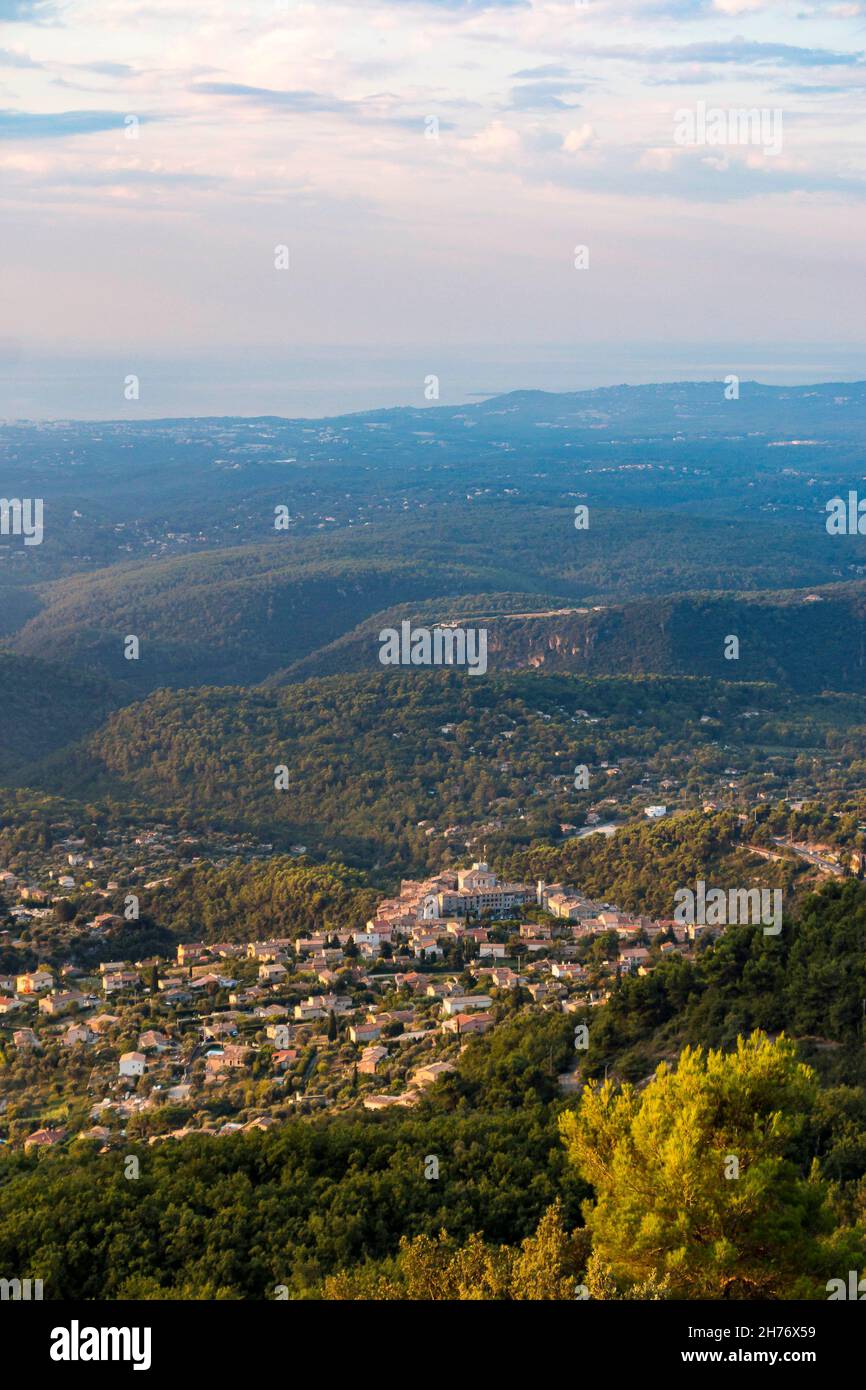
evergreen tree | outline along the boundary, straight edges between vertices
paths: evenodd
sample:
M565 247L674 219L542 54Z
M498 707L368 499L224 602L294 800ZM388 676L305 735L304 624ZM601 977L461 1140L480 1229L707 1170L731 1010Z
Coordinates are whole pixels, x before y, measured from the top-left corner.
M588 1085L577 1110L561 1116L560 1127L571 1161L595 1189L595 1198L584 1207L594 1246L588 1284L598 1297L602 1285L628 1291L650 1279L664 1280L672 1297L684 1299L821 1297L824 1281L864 1252L863 1238L843 1229L835 1234L829 1187L800 1157L798 1143L815 1109L819 1091L814 1071L797 1061L795 1045L783 1037L773 1042L757 1031L730 1053L686 1048L673 1068L663 1063L642 1093L627 1084L619 1091L612 1082Z

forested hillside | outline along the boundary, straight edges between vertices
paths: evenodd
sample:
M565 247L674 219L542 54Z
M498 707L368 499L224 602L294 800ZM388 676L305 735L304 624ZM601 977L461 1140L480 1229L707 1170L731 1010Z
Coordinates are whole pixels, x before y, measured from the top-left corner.
M126 695L104 679L56 660L42 661L0 652L0 782L27 781L36 763L47 754L68 744L101 724L109 713L123 702Z
M188 868L167 886L145 891L141 896L142 915L168 929L177 940L200 940L205 942L244 941L291 937L321 931L361 929L373 912L380 893L365 881L365 876L338 864L308 865L283 856L268 860L234 864L218 868L206 863Z
M702 878L708 883L751 883L782 888L787 897L800 886L806 865L793 857L768 862L755 855L750 845L755 824L732 813L710 815L696 811L656 822L630 822L612 836L597 835L553 845L537 844L509 855L504 872L519 880L576 883L589 895L608 899L625 909L665 918L673 917L676 889Z
M770 686L675 679L598 679L513 672L481 681L454 671L383 673L312 681L278 690L210 689L159 692L112 715L98 732L29 770L30 784L90 801L106 797L223 826L258 831L284 848L302 842L317 856L334 854L357 867L412 872L463 859L470 826L493 849L560 837L560 822L581 823L596 798L613 798L612 812L640 807L677 787L691 804L705 793L729 795L728 769L735 767L743 785L776 797L801 778L838 789L863 781L860 739L866 714L859 697L829 696L791 704L788 694ZM581 763L592 771L588 790L574 788L574 768Z
M139 694L166 685L251 684L302 661L302 675L365 668L376 662L375 624L366 621L395 605L425 604L432 617L485 616L471 596L500 594L499 607L515 608L504 596L533 595L530 612L603 603L608 611L532 623L492 625L491 664L522 665L538 654L566 670L674 672L791 680L790 642L817 643L818 671L828 687L855 688L862 679L860 648L839 627L857 621L862 601L857 584L843 590L834 619L802 607L803 594L772 595L766 608L748 604L749 593L856 578L866 561L866 537L829 537L822 523L766 526L759 520L693 516L685 526L681 514L597 507L591 493L580 493L592 502L589 529L577 532L568 499L543 507L481 497L409 512L398 520L327 529L313 537L300 533L275 534L273 511L262 514L256 543L116 564L19 591L5 626L8 643L21 655L54 658L107 675ZM741 630L745 645L738 671L721 670L717 637ZM123 641L130 634L139 638L140 658L126 660ZM340 642L335 661L329 644ZM692 601L686 591L704 591Z
M866 646L861 636L866 616L866 582L781 592L722 594L695 593L643 599L632 603L576 606L559 597L517 608L497 594L467 596L402 605L376 614L363 624L273 677L275 683L343 672L377 669L379 655L378 633L407 619L417 626L447 623L487 630L488 668L498 671L524 668L591 675L708 675L724 680L772 681L802 692L866 690ZM737 656L729 656L731 636L738 640Z

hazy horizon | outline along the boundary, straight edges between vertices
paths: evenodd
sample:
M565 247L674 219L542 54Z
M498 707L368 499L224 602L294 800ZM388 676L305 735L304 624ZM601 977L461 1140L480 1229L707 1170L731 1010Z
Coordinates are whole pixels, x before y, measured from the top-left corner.
M313 419L393 407L456 406L515 390L543 390L555 393L619 386L667 385L682 381L723 380L729 373L774 386L813 385L866 380L866 350L834 350L822 345L796 351L781 345L756 345L751 351L683 346L679 352L661 354L650 345L637 345L624 349L604 345L578 348L552 347L534 353L504 350L497 356L430 352L395 355L368 352L362 355L338 349L274 361L268 354L247 354L243 361L228 362L207 353L179 359L137 360L140 399L125 401L116 363L105 359L0 361L0 421L100 420L264 416ZM439 399L425 399L424 382L430 372L439 377Z

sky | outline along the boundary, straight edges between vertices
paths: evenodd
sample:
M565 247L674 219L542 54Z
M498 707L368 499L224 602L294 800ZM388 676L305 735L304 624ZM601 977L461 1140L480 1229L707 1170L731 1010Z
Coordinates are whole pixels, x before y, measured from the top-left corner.
M866 263L866 2L803 4L781 0L326 0L0 0L0 417L52 418L216 414L321 414L380 405L431 403L424 383L435 374L442 402L523 386L557 389L618 382L749 375L772 381L866 377L864 290ZM699 143L682 133L701 107L710 115L748 109L764 113L747 142ZM124 396L128 376L138 376L138 400Z

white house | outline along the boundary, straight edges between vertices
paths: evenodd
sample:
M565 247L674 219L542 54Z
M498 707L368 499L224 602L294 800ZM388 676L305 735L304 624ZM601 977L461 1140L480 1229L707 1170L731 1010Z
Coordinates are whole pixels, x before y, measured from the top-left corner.
M459 995L446 998L443 1002L443 1014L450 1017L467 1011L478 1010L484 1012L492 1006L492 997L485 995Z
M145 1073L146 1060L145 1055L140 1052L133 1051L122 1054L119 1060L119 1076L140 1077Z
M479 945L479 958L505 959L508 954L508 947L504 944L487 942Z

